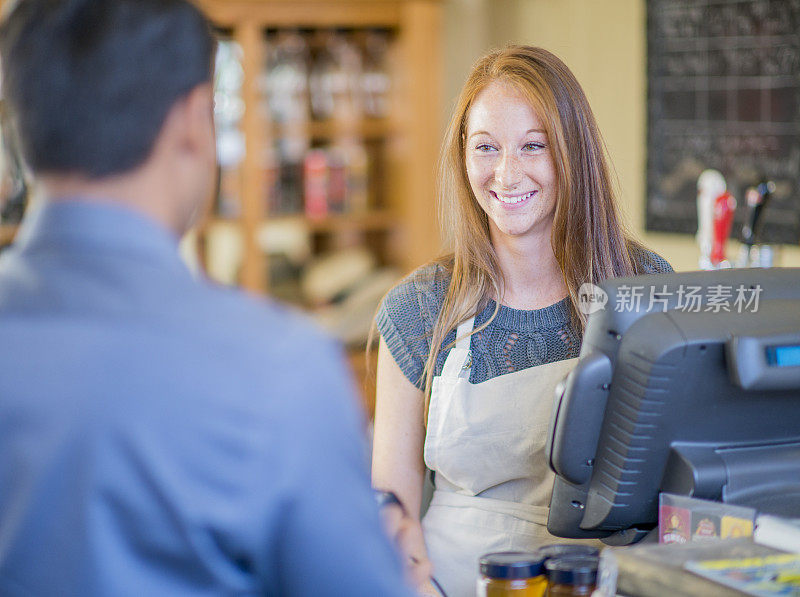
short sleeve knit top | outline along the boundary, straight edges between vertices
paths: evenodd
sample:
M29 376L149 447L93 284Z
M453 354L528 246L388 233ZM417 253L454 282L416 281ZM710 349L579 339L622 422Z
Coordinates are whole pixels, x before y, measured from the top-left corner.
M484 329L471 337L472 364L469 382L478 383L503 374L579 356L581 337L571 320L568 297L550 306L534 310L519 310L501 305L496 318ZM430 350L432 332L449 283L449 273L440 264L429 264L414 271L386 294L376 317L377 327L395 361L408 379L418 388L424 389L423 368ZM668 262L658 255L649 251L634 250L640 273L661 273L673 271ZM475 329L486 322L494 312L495 302L490 300L486 307L476 315ZM440 376L448 351L439 350L434 374ZM456 330L451 330L445 337L442 348L455 341Z

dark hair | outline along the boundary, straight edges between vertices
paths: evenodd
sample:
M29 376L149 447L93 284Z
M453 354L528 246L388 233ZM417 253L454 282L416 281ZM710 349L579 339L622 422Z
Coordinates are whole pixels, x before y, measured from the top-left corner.
M211 80L215 38L206 17L187 0L20 0L0 29L0 51L3 93L12 107L25 160L34 172L72 172L96 178L129 171L140 165L148 158L166 117L174 103L198 85Z

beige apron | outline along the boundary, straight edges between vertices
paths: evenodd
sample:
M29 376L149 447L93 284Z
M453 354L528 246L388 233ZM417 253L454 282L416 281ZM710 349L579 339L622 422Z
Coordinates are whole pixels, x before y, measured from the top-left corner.
M475 597L478 574L478 559L483 553L511 550L530 550L540 544L563 540L549 535L545 527L554 477L548 466L544 452L556 386L576 364L577 359L570 359L505 374L477 384L469 383L470 361L469 346L474 322L474 317L458 326L457 338L461 338L447 356L442 373L433 380L424 450L425 463L435 474L435 491L429 508L422 522L426 544L434 569L434 575L450 597Z

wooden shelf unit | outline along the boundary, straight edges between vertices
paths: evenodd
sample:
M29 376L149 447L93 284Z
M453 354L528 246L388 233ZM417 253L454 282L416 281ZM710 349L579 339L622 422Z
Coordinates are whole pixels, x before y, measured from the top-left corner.
M370 119L364 119L358 126L357 133L360 137L366 140L380 140L392 136L393 132L391 127L391 123L384 120ZM339 132L335 124L331 122L312 121L308 124L307 131L307 136L313 140L330 140L336 137ZM279 127L278 133L281 137L284 134Z
M275 216L274 221L303 220L311 231L318 234L333 233L344 230L383 231L390 237L380 261L408 271L434 257L440 246L435 212L435 173L442 130L440 121L441 57L441 0L197 0L217 27L229 33L242 49L243 81L241 91L244 107L241 128L245 138L245 154L240 166L241 212L238 217L224 220L236 224L240 230L243 249L238 281L243 288L258 293L269 292L267 259L257 243L259 228L269 217L265 208L265 179L259 157L264 145L283 133L282 128L266 120L260 110L261 97L258 80L265 61L266 33L281 29L318 30L333 29L364 30L377 28L391 32L393 62L390 116L382 119L363 118L355 129L366 143L380 143L383 163L380 179L368 181L370 186L379 190L381 203L365 213L335 214L316 219L301 215ZM309 139L320 141L332 140L338 132L335 124L310 120L306 132Z

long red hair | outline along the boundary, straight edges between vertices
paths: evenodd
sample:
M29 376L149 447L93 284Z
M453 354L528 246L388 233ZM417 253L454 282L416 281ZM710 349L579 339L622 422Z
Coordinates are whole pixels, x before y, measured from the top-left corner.
M555 55L541 48L514 45L489 53L474 65L460 94L443 143L439 167L439 205L442 230L453 251L437 261L451 273L451 279L432 334L430 351L424 368L426 411L436 362L444 337L461 322L481 311L493 296L502 299L503 281L495 251L490 240L488 219L471 190L466 171L465 143L466 125L469 111L478 94L494 81L510 85L529 101L545 128L556 170L557 196L551 243L569 293L573 321L581 332L587 319L578 308L578 288L585 282L598 283L607 278L634 274L636 269L631 250L639 246L624 230L619 215L604 144L593 114L581 86L566 65ZM477 332L490 323L499 309L499 299L494 314Z

